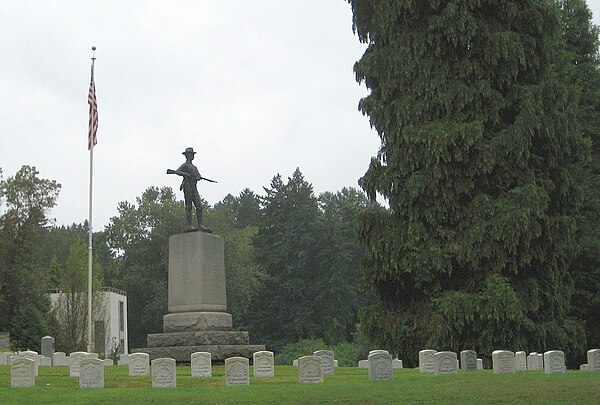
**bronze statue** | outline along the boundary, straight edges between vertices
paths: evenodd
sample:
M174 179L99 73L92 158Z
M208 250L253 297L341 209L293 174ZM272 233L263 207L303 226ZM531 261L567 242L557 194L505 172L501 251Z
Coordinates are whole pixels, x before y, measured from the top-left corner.
M192 162L196 153L190 146L182 153L186 157L186 161L176 170L167 169L167 174L176 174L182 176L183 180L180 188L184 193L185 206L187 229L189 231L196 231L196 230L208 233L212 233L212 230L202 225L202 208L200 196L197 189L197 181L204 180L215 183L216 181L205 178L201 176L197 168ZM192 202L196 209L198 227L194 228L192 225Z

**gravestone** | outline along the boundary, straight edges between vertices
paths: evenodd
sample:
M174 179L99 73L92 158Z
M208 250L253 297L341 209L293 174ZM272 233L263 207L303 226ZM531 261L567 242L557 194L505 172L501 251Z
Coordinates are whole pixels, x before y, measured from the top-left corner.
M477 362L477 370L483 370L483 363L482 359L479 359L478 357Z
M176 388L176 363L175 359L169 358L159 358L151 361L152 388Z
M250 345L248 331L233 330L232 314L226 313L227 305L225 285L224 254L223 240L219 236L203 232L188 232L169 236L168 282L168 314L163 317L163 333L149 334L147 338L147 348L132 349L132 353L139 352L149 353L151 359L162 357L174 358L178 363L188 363L193 352L210 352L212 361L223 361L227 358L240 356L251 359L254 352L266 350L264 345Z
M544 361L543 354L539 353L537 354L538 358L538 370L544 370Z
M18 387L31 387L35 386L35 361L29 358L18 356L16 356L11 359L11 387L17 388Z
M380 351L373 353L368 356L368 376L370 381L383 380L389 380L393 378L392 356L388 353Z
M79 388L104 388L104 365L102 360L88 357L80 360L79 373Z
M495 374L506 374L515 372L515 357L513 352L504 350L497 350L492 352L493 372Z
M44 356L40 356L39 361L39 365L42 366L52 366L52 359L48 357Z
M303 356L298 359L298 373L299 383L306 384L317 384L323 382L323 357L312 355L314 356Z
M369 361L367 360L359 360L358 365L359 368L368 368L369 366Z
M89 358L89 353L85 352L74 352L70 354L70 377L79 377L80 375L80 362L82 359Z
M293 362L293 364L292 365L296 367L298 366L298 359L294 359Z
M226 386L246 385L250 385L249 374L249 360L244 357L232 357L225 360L225 382Z
M134 353L129 356L128 372L130 376L144 376L149 374L149 370L150 364L149 355L146 353Z
M129 354L120 354L118 360L118 365L129 365Z
M102 360L105 367L109 366L113 366L114 364L114 363L113 359L109 358L107 358Z
M544 352L544 370L545 374L564 374L566 370L565 363L565 359L564 352L556 350L552 350Z
M600 372L600 349L592 349L587 351L588 371L593 372Z
M457 355L455 352L447 351L442 351L434 354L434 374L438 375L447 374L454 374L458 372Z
M10 334L7 332L0 332L0 349L6 349L4 350L10 349Z
M34 374L36 378L39 374L39 370L40 358L37 352L28 350L27 351L23 351L19 352L18 356L21 357L27 358L33 360L35 365L34 368Z
M403 364L402 360L396 358L392 360L392 367L395 369L403 369Z
M539 358L536 352L531 352L527 357L526 363L528 372L529 371L538 371L539 369Z
M333 351L327 350L314 351L313 355L321 357L323 361L322 362L323 375L333 375L335 372L334 355Z
M54 353L53 364L55 366L68 366L69 364L69 360L68 358L64 352L56 352Z
M435 365L434 359L434 355L437 351L429 349L419 351L419 369L421 373L433 373Z
M377 350L373 350L369 351L368 355L374 354L377 353L383 353L388 354L390 353L386 350L376 349Z
M460 369L467 371L477 371L477 352L473 350L464 350L460 352Z
M191 375L194 377L212 377L212 368L211 353L207 352L196 352L191 355Z
M274 356L273 352L269 351L260 351L253 354L253 373L254 377L274 377Z
M50 358L51 364L53 364L53 358L55 350L55 340L53 337L49 336L45 336L41 338L41 354L46 357Z
M527 371L527 356L525 352L523 351L517 351L515 354L515 370L518 371Z
M9 365L8 358L8 356L14 354L11 352L0 352L0 365Z
M580 367L580 371L589 371L589 367L588 364L581 364Z

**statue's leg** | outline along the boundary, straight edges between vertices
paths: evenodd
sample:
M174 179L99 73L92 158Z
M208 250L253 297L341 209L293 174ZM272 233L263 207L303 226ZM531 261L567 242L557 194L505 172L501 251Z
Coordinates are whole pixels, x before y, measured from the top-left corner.
M192 225L192 211L191 206L189 207L186 206L185 208L186 220L186 224L188 229L194 229Z

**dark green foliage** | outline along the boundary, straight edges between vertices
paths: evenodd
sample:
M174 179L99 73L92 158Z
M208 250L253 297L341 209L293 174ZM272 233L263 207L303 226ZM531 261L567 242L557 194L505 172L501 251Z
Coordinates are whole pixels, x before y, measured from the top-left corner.
M207 212L207 225L212 229L214 233L222 237L224 242L227 301L228 312L233 316L234 325L239 329L248 330L248 316L249 306L252 300L263 288L263 281L266 276L263 267L256 262L254 247L252 241L257 232L256 224L260 216L259 198L247 188L237 197L229 195Z
M498 348L537 351L560 347L568 355L582 349L583 333L581 326L569 318L572 287L567 271L574 250L575 211L578 199L572 175L585 151L586 143L577 128L577 95L567 81L572 69L566 56L557 10L550 2L533 0L496 2L466 1L400 2L351 0L356 33L369 47L355 67L358 82L364 82L371 92L358 105L381 137L381 150L360 183L371 199L381 193L389 203L389 210L373 210L360 217L359 233L366 250L366 281L379 300L364 313L363 326L374 341L399 353L414 366L418 350L428 347L458 351L469 347L486 354Z
M311 185L305 181L298 168L287 183L283 182L280 175L274 176L269 189L265 188L266 195L263 199L263 220L254 241L258 262L262 264L267 274L264 291L253 302L252 327L251 332L255 339L268 345L272 350L277 350L285 344L299 339L319 336L320 328L316 314L315 300L319 290L315 286L320 270L320 265L318 255L319 247L319 207Z
M600 347L600 297L598 293L600 289L600 218L600 71L598 50L600 29L592 24L590 12L584 0L561 0L561 18L572 65L574 69L572 82L579 93L578 122L583 134L592 140L591 156L576 173L576 180L581 189L582 201L581 209L577 218L577 244L578 250L570 269L575 285L573 297L573 314L586 323L587 348ZM585 362L585 354L583 350L575 361Z
M362 255L355 232L356 215L370 205L364 194L350 188L337 193L324 193L317 200L311 187L298 168L285 184L279 175L274 177L263 199L262 219L254 243L258 262L264 267L267 277L264 282L265 287L261 293L255 295L249 320L251 334L256 341L267 344L269 348L277 351L285 344L303 339L322 338L329 345L353 339L359 306L366 304L366 298L357 290L360 278L359 263Z
M44 264L40 260L42 235L45 227L49 222L47 215L48 210L54 207L61 185L52 180L41 179L35 167L23 166L14 176L0 182L0 192L6 208L0 219L0 330L9 330L14 347L35 349L39 346L41 337L47 333L47 321L49 302L47 295L48 279Z

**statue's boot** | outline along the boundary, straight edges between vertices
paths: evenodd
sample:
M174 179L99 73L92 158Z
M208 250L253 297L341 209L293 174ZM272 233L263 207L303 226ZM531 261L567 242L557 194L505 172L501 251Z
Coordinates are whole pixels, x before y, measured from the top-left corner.
M204 211L200 208L197 208L196 210L198 225L198 230L199 230L206 233L212 233L212 230L202 225L202 211Z

